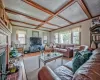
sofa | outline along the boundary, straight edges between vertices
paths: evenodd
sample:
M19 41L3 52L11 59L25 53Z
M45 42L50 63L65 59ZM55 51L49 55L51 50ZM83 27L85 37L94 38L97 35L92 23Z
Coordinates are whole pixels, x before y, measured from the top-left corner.
M62 53L63 55L69 58L73 56L73 53L74 45L72 44L67 45L69 44L55 44L57 45L53 47L53 49L54 51Z
M72 61L67 62L65 65L59 67L54 70L51 70L51 68L47 66L41 67L43 68L39 71L38 76L38 80L100 80L100 49L95 51L94 51L92 55L83 65L79 67L77 71L74 73L73 74L72 67Z

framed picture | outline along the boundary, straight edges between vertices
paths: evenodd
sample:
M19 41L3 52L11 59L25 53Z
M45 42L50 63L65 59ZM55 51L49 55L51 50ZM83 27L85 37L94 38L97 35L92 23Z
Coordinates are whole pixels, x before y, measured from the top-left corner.
M32 34L33 37L39 37L39 32L37 31L33 31Z

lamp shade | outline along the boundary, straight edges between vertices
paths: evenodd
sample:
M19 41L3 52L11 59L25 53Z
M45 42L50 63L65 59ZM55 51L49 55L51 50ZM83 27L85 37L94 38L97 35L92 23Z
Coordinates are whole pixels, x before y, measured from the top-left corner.
M94 41L92 41L91 46L92 49L96 49L96 43L95 45Z

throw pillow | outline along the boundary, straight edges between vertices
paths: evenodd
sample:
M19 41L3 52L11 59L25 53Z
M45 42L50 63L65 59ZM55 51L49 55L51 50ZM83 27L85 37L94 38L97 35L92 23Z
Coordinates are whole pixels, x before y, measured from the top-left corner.
M76 51L75 55L74 56L74 57L80 55L81 55L79 51Z
M85 63L88 59L89 59L92 54L92 52L90 51L83 51L81 54L83 55Z
M72 65L73 67L73 73L75 73L78 68L84 63L84 57L80 54L82 53L76 52L75 56L74 56Z
M72 62L73 66L72 64L73 68L73 73L75 73L78 68L87 61L92 54L92 52L90 51L86 51L78 52L78 50L75 54L75 55L73 59L73 64Z

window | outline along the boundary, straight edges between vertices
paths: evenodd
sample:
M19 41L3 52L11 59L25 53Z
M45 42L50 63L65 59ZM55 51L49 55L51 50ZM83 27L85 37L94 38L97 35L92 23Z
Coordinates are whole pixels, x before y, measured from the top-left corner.
M71 43L71 31L67 31L67 32L60 33L60 43L72 44Z
M80 44L80 28L76 28L72 30L72 36L73 34L72 38L73 44Z
M58 33L55 33L54 36L54 42L57 43L58 43Z
M80 27L76 27L78 28L69 29L69 30L58 33L56 33L54 34L55 38L54 39L55 43L59 43L72 44L80 44ZM59 34L59 35L58 36L58 34Z
M26 31L17 31L17 40L18 40L20 44L25 44Z
M43 43L46 44L47 42L47 37L48 39L47 33L43 33Z

